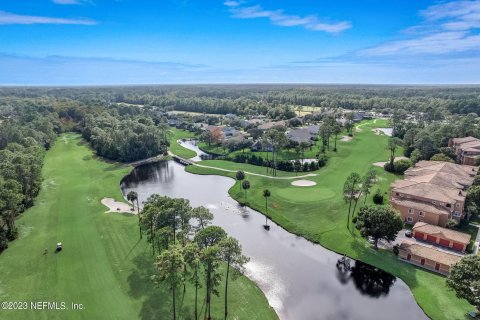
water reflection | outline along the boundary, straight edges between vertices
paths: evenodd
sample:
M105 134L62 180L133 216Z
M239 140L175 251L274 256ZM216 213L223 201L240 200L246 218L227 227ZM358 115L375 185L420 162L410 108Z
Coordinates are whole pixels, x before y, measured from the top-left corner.
M351 260L351 267L339 269L338 262L341 256L322 247L290 233L274 223L270 223L270 231L264 230L265 216L247 207L242 207L228 195L228 190L234 183L233 179L217 176L192 175L184 171L184 167L177 163L172 161L138 167L122 181L122 189L125 195L130 191L137 191L140 203L155 193L172 197L188 198L193 206L205 206L211 210L214 215L214 224L221 226L231 235L239 240L245 253L251 260L246 267L246 275L257 283L279 315L281 319L304 320L332 319L365 320L387 319L402 320L406 317L412 319L426 319L423 311L419 308L405 283L380 270L370 270L367 265Z
M337 277L342 284L345 284L352 280L358 290L361 294L376 298L383 296L388 296L390 289L394 284L396 279L393 275L371 265L358 261L354 262L346 257L342 257L337 262Z

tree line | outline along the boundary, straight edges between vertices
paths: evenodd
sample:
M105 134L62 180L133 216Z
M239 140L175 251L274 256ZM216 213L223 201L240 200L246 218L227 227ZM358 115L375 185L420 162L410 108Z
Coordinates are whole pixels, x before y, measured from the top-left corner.
M55 128L54 124L59 120L44 110L25 106L15 110L8 119L1 120L0 129L0 252L8 248L8 242L14 240L19 234L14 220L26 209L32 206L41 186L42 179L41 172L45 151L51 147L58 132L63 129L59 126Z

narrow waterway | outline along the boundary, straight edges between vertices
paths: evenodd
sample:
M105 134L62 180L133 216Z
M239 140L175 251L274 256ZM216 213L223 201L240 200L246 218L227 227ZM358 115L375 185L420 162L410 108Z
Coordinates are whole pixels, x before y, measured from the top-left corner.
M265 217L257 211L242 207L228 195L228 190L235 182L231 179L219 176L204 176L187 173L182 165L169 161L141 166L134 169L122 182L122 190L125 194L132 190L138 192L140 202L144 201L152 194L158 194L189 199L193 206L206 206L214 213L214 225L220 225L231 235L239 240L243 247L244 253L251 259L246 268L247 276L257 283L265 294L271 306L275 308L281 319L296 320L339 319L428 319L416 303L408 287L404 282L381 270L359 262L351 261L350 268L339 262L342 256L290 233L270 221L271 228L268 232L262 226L265 222ZM191 149L195 149L192 142L181 143Z

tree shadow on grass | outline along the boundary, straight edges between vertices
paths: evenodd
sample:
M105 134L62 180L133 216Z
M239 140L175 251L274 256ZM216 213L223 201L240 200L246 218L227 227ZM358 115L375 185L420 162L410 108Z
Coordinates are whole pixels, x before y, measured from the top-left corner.
M155 319L171 319L171 296L169 290L162 286L160 287L154 284L150 277L154 274L153 257L146 252L141 253L133 259L134 269L127 279L130 287L128 294L136 300L144 300L140 312L139 317L144 320Z

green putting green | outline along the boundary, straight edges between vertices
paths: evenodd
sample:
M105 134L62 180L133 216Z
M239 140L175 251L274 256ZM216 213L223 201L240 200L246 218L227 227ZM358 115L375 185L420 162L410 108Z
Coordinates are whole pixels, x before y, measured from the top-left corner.
M137 217L129 214L105 213L106 207L99 201L106 196L124 201L119 188L119 180L132 169L116 163L108 163L92 157L92 152L77 134L67 134L61 136L46 156L43 171L43 187L34 205L17 220L20 238L10 243L10 247L0 255L0 301L53 302L65 302L69 310L0 310L0 319L171 319L171 294L165 286L155 287L150 278L154 271L151 250L145 239L139 240ZM258 287L244 276L229 285L229 311L233 319L278 319L275 313ZM183 299L180 290L177 307L181 319L193 319L194 289L188 284L186 294ZM216 319L223 316L223 299L221 294L212 304L213 315ZM57 242L62 242L63 250L59 253L54 253ZM81 304L84 310L72 310L71 303ZM204 291L199 294L202 309Z

